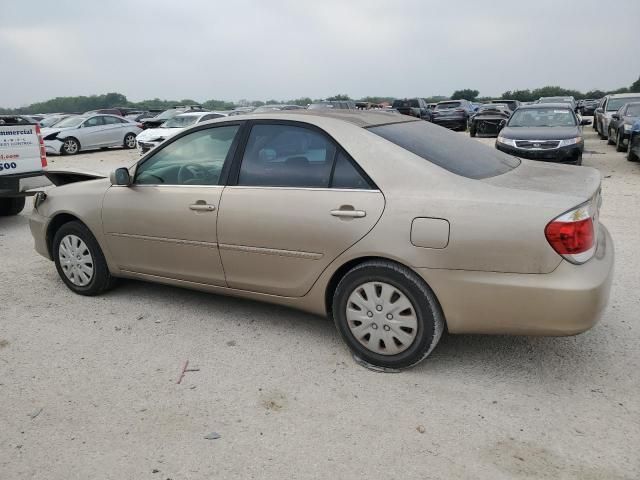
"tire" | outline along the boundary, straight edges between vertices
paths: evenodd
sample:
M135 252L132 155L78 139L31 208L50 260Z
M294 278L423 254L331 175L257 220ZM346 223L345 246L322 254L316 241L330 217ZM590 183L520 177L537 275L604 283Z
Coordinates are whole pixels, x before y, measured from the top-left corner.
M399 369L411 367L427 357L437 345L445 328L445 319L438 301L433 292L419 276L407 268L391 262L382 260L373 260L358 265L345 274L338 284L332 300L332 313L336 328L347 345L354 354L365 362L376 367ZM408 307L399 312L400 302ZM346 312L349 305L350 313Z
M77 139L72 137L68 137L63 140L63 145L61 149L61 155L74 155L78 153L80 149L80 145Z
M52 252L58 274L69 289L78 294L88 296L98 295L112 288L115 283L115 278L111 276L102 251L96 239L85 225L77 221L72 221L61 226L54 236ZM83 275L79 265L91 266L92 272L90 276L85 271ZM71 263L61 264L61 257L69 259ZM83 262L77 262L76 254L83 257ZM80 240L80 246L76 240ZM87 261L87 252L89 256Z
M625 147L623 136L621 135L620 128L618 134L616 137L616 144L615 142L616 147L616 151L621 152L625 152L627 149L626 145Z
M575 163L575 165L580 166L582 165L582 158L583 156L581 152L580 154L576 160Z
M633 162L638 162L640 159L631 149L630 147L629 147L627 155L627 160Z
M136 139L136 135L132 133L127 133L129 134L125 135L123 143L123 147L126 149L132 149L136 148L137 144Z
M476 135L476 129L472 127L471 126L469 130L470 136L471 137L475 137Z
M0 198L0 216L13 216L17 215L24 209L25 203L25 197L10 197L6 198Z
M607 144L610 145L614 145L615 143L615 142L612 130L609 127L607 134Z

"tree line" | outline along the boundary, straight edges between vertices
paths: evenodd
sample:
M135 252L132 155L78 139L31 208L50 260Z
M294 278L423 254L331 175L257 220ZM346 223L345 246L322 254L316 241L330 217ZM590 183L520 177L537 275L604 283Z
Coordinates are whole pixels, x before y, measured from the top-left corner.
M81 113L92 110L116 107L128 107L142 110L153 109L166 109L176 105L193 105L197 104L211 110L230 110L240 106L261 106L267 104L292 104L304 106L320 100L308 97L286 100L269 99L264 101L243 99L236 102L213 99L201 102L192 99L170 100L156 98L135 102L129 101L124 94L114 92L101 95L57 97L52 99L17 108L0 108L0 114L14 114L72 112ZM600 98L605 95L615 93L640 92L640 77L632 85L611 91L593 90L586 92L554 86L546 86L530 90L509 90L505 92L498 98L505 99L516 99L524 102L536 100L541 97L554 96L573 96L577 99L592 98ZM475 89L463 89L454 91L450 97L442 96L436 96L424 97L427 102L436 102L449 99L465 99L471 101L482 101L494 98L479 96L479 91ZM395 97L387 96L368 96L357 100L376 104L388 102L392 103ZM346 94L338 94L323 100L355 100Z

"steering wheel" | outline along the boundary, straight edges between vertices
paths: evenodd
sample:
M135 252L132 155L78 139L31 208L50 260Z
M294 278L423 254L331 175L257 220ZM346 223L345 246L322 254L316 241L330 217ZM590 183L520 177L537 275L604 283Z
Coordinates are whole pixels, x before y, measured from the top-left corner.
M203 179L207 176L207 171L202 165L196 164L190 163L192 164L186 164L181 166L178 171L178 184L185 184L188 180L197 179Z

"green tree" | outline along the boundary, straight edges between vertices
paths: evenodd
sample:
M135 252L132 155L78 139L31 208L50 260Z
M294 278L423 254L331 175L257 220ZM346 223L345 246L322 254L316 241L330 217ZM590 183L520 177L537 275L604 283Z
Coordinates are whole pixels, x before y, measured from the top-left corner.
M604 91L597 89L596 89L586 92L584 98L597 99L605 96L606 94Z
M347 101L352 99L346 94L339 94L331 97L329 97L325 100L330 101Z
M450 98L453 100L458 100L463 99L471 101L475 100L479 94L479 90L469 89L458 90L454 91Z
M629 88L629 92L631 92L635 93L640 92L640 76Z

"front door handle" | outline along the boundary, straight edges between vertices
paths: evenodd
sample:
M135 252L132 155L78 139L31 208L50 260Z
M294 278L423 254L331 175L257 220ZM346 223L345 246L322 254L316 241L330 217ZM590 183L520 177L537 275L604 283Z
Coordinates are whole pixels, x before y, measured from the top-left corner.
M351 218L361 218L366 216L366 212L362 210L356 210L352 208L349 209L345 208L335 209L330 211L331 215L336 217Z
M189 205L189 209L196 211L213 211L217 208L213 205L204 203L196 203L194 204Z

